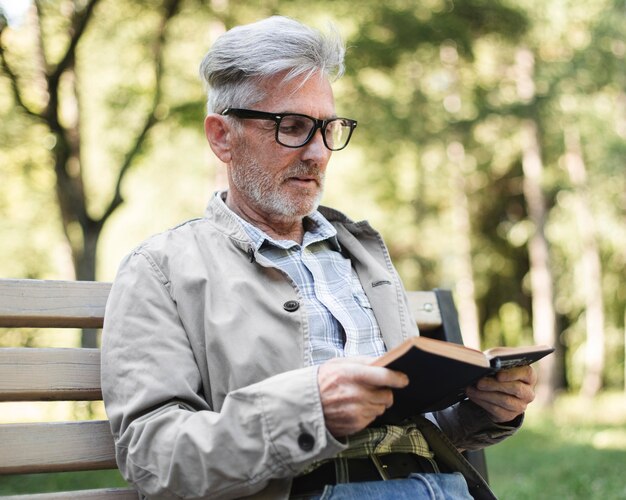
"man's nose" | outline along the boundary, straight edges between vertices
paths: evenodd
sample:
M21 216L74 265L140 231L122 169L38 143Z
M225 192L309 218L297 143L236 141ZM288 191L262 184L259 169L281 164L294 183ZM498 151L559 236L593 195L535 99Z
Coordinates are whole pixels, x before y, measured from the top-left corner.
M324 166L330 158L332 152L325 146L322 134L323 132L321 128L316 130L313 136L307 144L303 147L302 160L313 160L320 163Z

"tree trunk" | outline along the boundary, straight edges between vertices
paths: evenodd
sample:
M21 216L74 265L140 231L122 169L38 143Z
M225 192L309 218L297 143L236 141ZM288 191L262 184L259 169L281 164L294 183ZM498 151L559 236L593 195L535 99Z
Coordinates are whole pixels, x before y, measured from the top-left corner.
M594 219L592 214L586 185L587 179L586 169L582 154L578 130L572 127L566 131L565 138L566 151L565 163L570 179L575 190L575 212L581 244L582 279L585 302L586 341L585 350L585 370L581 390L582 394L588 397L594 397L602 387L602 378L605 362L604 306L602 292L602 275L600 258L597 245Z
M523 142L522 140L523 154L522 163L524 175L523 189L529 217L534 227L534 231L530 238L528 246L529 254L532 301L532 321L534 338L537 343L557 346L556 319L553 296L553 279L550 266L549 245L545 235L545 223L547 216L546 204L541 185L543 166L536 122L528 118L522 125ZM558 382L558 373L557 356L548 356L539 363L540 375L537 387L537 402L542 405L548 405L553 402Z
M553 278L550 264L549 245L545 235L545 224L547 217L546 200L542 189L543 165L537 122L535 118L527 118L522 121L521 128L522 165L524 175L523 188L529 218L535 229L529 240L528 245L532 302L532 324L535 343L557 346L556 317L554 305ZM534 71L535 61L533 53L527 49L519 49L516 54L516 62L515 73L518 98L527 104L532 113L535 102L535 92ZM558 376L560 359L558 355L548 356L539 363L539 380L537 386L537 403L546 406L552 404L558 384Z
M475 286L472 267L471 222L464 167L465 152L462 143L454 142L448 145L447 151L452 167L451 177L452 181L452 212L454 231L457 236L456 241L456 259L457 263L456 276L456 292L460 324L463 335L464 342L467 346L479 349L481 344L479 329L479 320L475 297Z
M102 228L102 225L95 223L90 223L83 230L83 239L84 243L81 254L75 257L76 267L76 280L94 281L96 278L96 267L97 247ZM81 343L82 347L94 348L98 348L98 330L87 328L82 330Z
M66 152L58 157L55 169L57 176L57 194L65 233L70 243L77 281L94 281L96 277L96 249L102 225L92 220L88 213L83 178L83 162L81 154L80 119L80 103L78 97L78 88L79 84L72 59L63 75L69 88L63 101L66 117L64 127L57 123L58 127L55 131ZM81 342L82 347L97 348L97 329L82 329ZM58 108L50 111L58 119Z
M471 228L471 221L466 179L468 172L463 138L468 139L467 130L459 129L459 140L452 141L447 146L452 194L451 199L452 223L455 236L455 286L459 317L464 343L470 347L479 349L481 344L479 325L479 319L475 295L475 284L473 272ZM449 102L460 102L459 89L459 83L461 79L459 73L459 57L455 44L441 44L440 49L440 59L442 65L452 77L452 82L448 89Z

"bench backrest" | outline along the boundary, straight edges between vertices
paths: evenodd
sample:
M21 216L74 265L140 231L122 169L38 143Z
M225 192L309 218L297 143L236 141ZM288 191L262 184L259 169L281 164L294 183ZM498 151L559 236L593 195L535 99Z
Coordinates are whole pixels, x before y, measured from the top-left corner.
M116 468L113 440L107 421L86 421L0 424L0 475L10 474L111 469ZM100 353L98 349L75 348L0 347L0 402L19 401L96 401L101 399L100 376ZM102 328L105 307L111 283L95 282L22 280L0 280L0 327L73 328ZM409 297L412 311L423 335L462 343L456 311L450 292L443 290L409 292ZM71 495L77 498L138 498L131 489L109 489L76 492ZM39 498L58 498L58 495L48 495ZM70 493L64 493L62 498L71 498Z

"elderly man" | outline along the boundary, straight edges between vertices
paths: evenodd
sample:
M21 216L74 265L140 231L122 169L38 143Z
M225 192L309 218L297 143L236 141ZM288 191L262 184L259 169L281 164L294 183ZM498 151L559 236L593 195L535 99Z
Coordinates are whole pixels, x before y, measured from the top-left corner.
M397 425L369 425L392 404L392 390L408 384L405 374L368 365L366 361L418 333L408 310L405 293L379 235L365 222L355 223L337 211L319 206L326 167L332 152L346 148L357 122L336 115L330 81L342 74L344 47L336 35L326 36L289 18L275 17L231 30L220 37L203 60L200 71L208 86L208 112L205 122L206 137L215 155L227 166L228 190L212 196L204 216L153 237L134 250L121 264L108 303L103 338L102 382L105 402L113 431L120 471L145 497L158 498L324 498L469 498L468 483L473 496L490 498L489 490L464 469L464 476L442 464L438 441L453 442L448 448L476 449L500 440L516 431L528 403L533 399L534 374L528 367L512 369L467 389L468 400L425 418L419 416ZM449 440L436 437L441 430Z

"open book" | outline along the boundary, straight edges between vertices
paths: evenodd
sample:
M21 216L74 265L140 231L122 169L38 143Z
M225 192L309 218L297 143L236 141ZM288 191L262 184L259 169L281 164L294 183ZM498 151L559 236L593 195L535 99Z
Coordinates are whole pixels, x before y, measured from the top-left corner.
M465 398L465 388L473 384L483 377L494 374L503 369L530 364L553 352L554 348L542 345L523 347L496 347L483 352L457 344L423 337L412 337L383 355L375 359L371 364L375 366L382 366L406 373L410 381L408 387L394 390L394 404L380 417L376 420L376 424L391 423L398 423L409 416L443 409Z

